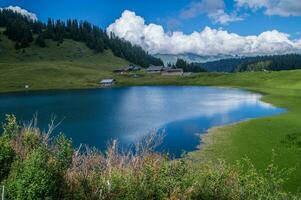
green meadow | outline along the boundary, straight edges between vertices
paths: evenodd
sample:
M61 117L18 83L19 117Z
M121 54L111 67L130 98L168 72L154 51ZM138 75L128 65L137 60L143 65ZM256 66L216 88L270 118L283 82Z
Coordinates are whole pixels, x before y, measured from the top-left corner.
M57 43L49 40L46 48L40 48L33 44L28 49L15 51L14 46L14 42L1 35L0 48L0 92L11 91L23 91L25 85L29 85L31 90L60 89L65 89L86 88L97 87L100 79L110 77L111 70L117 68L127 65L127 61L117 57L109 50L102 54L96 54L82 43L70 40L66 40L58 46Z

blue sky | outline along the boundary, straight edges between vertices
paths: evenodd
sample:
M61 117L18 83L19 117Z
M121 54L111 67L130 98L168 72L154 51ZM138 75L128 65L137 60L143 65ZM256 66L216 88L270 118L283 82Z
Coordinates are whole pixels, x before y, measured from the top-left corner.
M301 30L301 16L292 16L286 17L274 15L270 16L264 14L263 9L260 9L254 12L249 9L244 9L241 15L246 15L245 20L233 22L226 25L224 25L212 22L204 13L189 19L183 19L179 16L182 10L193 2L189 0L115 0L77 0L73 1L69 0L2 0L0 3L0 7L5 7L11 5L17 5L30 11L37 14L38 18L44 21L49 17L62 19L73 18L84 19L96 24L104 28L111 24L114 20L118 18L125 9L135 11L138 15L143 16L147 23L155 23L163 25L164 28L169 31L182 31L186 33L202 30L205 26L209 26L213 28L217 28L222 27L228 31L237 33L243 35L258 34L264 31L276 29L279 31L289 33L293 37L298 37ZM225 2L225 10L230 12L234 10L234 6L235 2L230 0Z
M240 36L259 35L268 31L277 30L278 32L288 34L287 38L292 41L301 39L301 0L201 0L84 0L4 0L0 0L0 7L17 6L36 14L39 20L46 21L48 17L56 19L63 19L74 18L89 21L105 29L117 19L119 19L122 13L126 10L134 12L135 16L140 16L144 19L145 27L151 23L162 26L164 30L164 34L167 34L179 31L188 36L195 31L202 32L207 26L214 30L223 30L229 33L234 33ZM150 44L144 44L126 36L126 33L122 33L115 28L118 36L123 37L146 48L150 51L156 52L154 45L150 48ZM162 50L160 43L161 52L170 50ZM188 52L182 49L180 52ZM121 26L125 24L118 24Z

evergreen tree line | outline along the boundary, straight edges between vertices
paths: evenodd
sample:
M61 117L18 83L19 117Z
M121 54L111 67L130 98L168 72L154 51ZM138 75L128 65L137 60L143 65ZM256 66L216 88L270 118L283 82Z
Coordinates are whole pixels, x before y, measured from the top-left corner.
M3 33L8 36L8 38L16 42L16 46L15 44L16 49L25 48L29 46L32 41L33 43L34 39L33 34L38 34L42 31L43 25L41 22L32 21L25 17L10 10L5 9L1 9L3 10L0 10L0 27L5 27L6 29Z
M176 63L174 64L169 63L168 66L168 67L175 68L179 68L183 69L184 72L206 72L207 70L201 67L196 63L189 63L182 59L177 59Z
M273 71L288 70L300 69L301 67L301 55L299 54L289 54L285 55L265 56L259 56L249 59L246 61L240 64L236 67L235 71L256 71L269 70Z
M6 29L4 33L10 39L16 42L16 49L25 48L29 46L34 40L36 45L43 47L47 47L45 40L47 39L51 39L58 42L58 45L62 43L66 39L71 39L76 41L83 42L91 49L95 51L95 53L100 53L110 48L114 54L114 55L125 59L135 64L145 67L151 65L164 65L161 60L150 55L139 46L133 45L129 42L117 37L113 34L109 35L103 30L97 26L93 25L87 21L69 20L65 21L48 19L46 24L39 21L34 21L10 10L4 9L0 11L0 27L5 27Z
M269 70L273 71L288 70L301 69L301 54L287 54L285 55L281 55L261 56L252 57L236 58L225 59L204 63L195 63L195 65L203 68L211 72L231 72L254 71L258 71Z

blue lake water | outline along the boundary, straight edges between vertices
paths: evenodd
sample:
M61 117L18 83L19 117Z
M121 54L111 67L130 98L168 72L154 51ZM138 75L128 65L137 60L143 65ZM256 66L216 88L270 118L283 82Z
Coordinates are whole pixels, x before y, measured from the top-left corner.
M56 116L57 121L63 120L60 126L56 129L56 133L63 131L67 136L72 138L75 146L77 146L81 143L96 147L103 150L111 139L118 139L121 144L125 146L137 142L146 135L153 131L164 130L165 137L163 142L159 149L173 155L178 156L184 151L190 151L195 150L200 143L200 134L205 132L210 127L228 124L252 118L267 116L281 113L285 110L260 101L260 95L236 89L212 87L177 86L148 86L146 87L129 87L101 89L62 91L32 92L0 94L0 120L3 121L6 113L11 113L16 115L18 119L25 122L30 120L36 112L38 116L38 126L43 129L46 129L52 115Z

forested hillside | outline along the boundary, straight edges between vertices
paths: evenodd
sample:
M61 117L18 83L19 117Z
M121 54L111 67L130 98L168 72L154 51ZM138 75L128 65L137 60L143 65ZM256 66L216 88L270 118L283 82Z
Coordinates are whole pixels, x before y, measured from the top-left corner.
M161 65L163 64L161 60L153 57L143 50L141 47L132 45L131 43L115 36L113 34L109 35L102 29L85 21L69 20L65 22L60 20L55 21L51 19L48 20L47 24L39 21L33 21L19 14L7 9L0 10L0 27L5 27L4 33L9 39L15 42L15 50L22 49L29 47L33 43L42 48L47 48L46 39L56 41L58 46L64 42L64 40L69 39L79 42L83 42L96 53L102 53L106 50L111 50L114 55L127 60L132 63L146 67L152 64L155 65Z
M238 65L235 70L238 71L255 71L270 70L274 71L287 70L301 69L301 55L297 54L289 54L287 55L267 56L263 56L259 57L249 58L244 62Z
M301 54L288 54L286 55L282 55L260 56L252 57L238 58L224 59L216 61L204 63L196 63L196 65L205 69L210 72L221 72L254 71L258 71L269 70L273 71L288 70L301 69Z
M172 64L168 63L167 65L170 67L175 68L179 68L183 69L184 72L204 72L208 71L206 70L200 66L196 63L189 63L186 61L182 59L180 59L178 58L175 64Z

